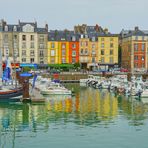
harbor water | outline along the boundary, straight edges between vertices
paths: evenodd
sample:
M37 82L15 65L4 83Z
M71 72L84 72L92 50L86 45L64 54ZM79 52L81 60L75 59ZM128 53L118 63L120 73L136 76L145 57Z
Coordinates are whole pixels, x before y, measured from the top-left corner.
M41 104L34 104L12 103L0 103L0 148L100 148L144 148L148 148L148 104L143 102L141 100L133 98L128 98L124 96L117 94L112 93L107 90L100 90L87 87L80 87L79 84L64 84L69 88L75 91L75 96L61 96L63 95L55 96L48 96L46 102Z

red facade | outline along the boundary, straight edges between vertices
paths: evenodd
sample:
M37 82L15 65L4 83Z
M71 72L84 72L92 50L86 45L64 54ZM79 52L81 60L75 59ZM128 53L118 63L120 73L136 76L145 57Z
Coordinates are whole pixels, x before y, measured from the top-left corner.
M70 42L69 43L69 63L78 63L79 61L79 42L77 41L72 41Z

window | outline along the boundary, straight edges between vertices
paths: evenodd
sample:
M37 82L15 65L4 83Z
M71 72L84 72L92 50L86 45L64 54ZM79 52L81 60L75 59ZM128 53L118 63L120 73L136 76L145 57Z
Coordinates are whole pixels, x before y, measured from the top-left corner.
M65 49L66 47L66 45L64 44L62 44L62 49Z
M39 37L39 41L42 42L44 42L44 35L40 35Z
M104 38L101 38L101 41L104 41Z
M104 48L104 43L101 43L101 48Z
M92 41L95 42L95 37L92 37Z
M26 62L26 58L22 58L22 62Z
M134 44L134 51L138 51L138 44Z
M34 48L34 42L31 42L30 48Z
M134 60L138 60L138 56L134 56Z
M145 64L143 62L141 66L143 67L141 68L145 68Z
M55 50L51 50L51 56L55 56Z
M35 55L34 50L30 50L30 56L34 56Z
M31 41L34 41L34 35L31 35L30 38Z
M40 61L40 64L44 64L44 61Z
M72 48L76 48L76 44L72 44Z
M22 50L22 56L26 56L26 50Z
M34 58L30 58L30 63L33 63L34 62Z
M22 40L25 41L26 41L26 35L22 35Z
M110 37L110 41L113 41L115 39L111 38Z
M8 31L8 26L5 26L5 31Z
M95 44L92 44L92 48L94 49L95 48Z
M26 42L24 42L23 41L22 46L23 49L26 48Z
M145 40L145 38L146 37L142 36L142 40Z
M5 50L6 56L9 56L9 49L7 47Z
M138 40L138 36L135 36L135 40Z
M42 58L40 58L40 64L44 64L44 59Z
M81 53L80 54L82 55L84 51L82 50L84 49L81 49Z
M113 55L113 50L110 50L110 55Z
M42 50L40 50L40 55L41 57L44 56L44 51Z
M113 63L113 57L110 57L110 63Z
M72 58L72 63L76 63L76 58Z
M65 57L62 57L62 61L60 62L65 63L66 63L66 61Z
M83 42L80 42L81 46L83 46Z
M134 63L134 68L138 68L138 63Z
M86 40L85 45L88 46L88 42Z
M101 50L101 55L104 55L104 50Z
M88 55L88 49L85 49L85 55Z
M76 56L76 51L74 49L72 52L72 56Z
M55 58L53 57L51 57L51 61L50 59L51 64L55 64Z
M42 43L40 43L39 46L40 49L44 49L44 44Z
M92 50L92 55L95 55L96 53L96 51L94 50Z
M17 35L14 35L13 38L14 38L14 42L18 41L17 40Z
M92 63L95 63L95 57L92 57Z
M62 49L62 56L66 56L66 50L64 49Z
M145 58L144 57L143 55L141 58L141 59L143 62Z
M4 42L7 43L8 41L8 34L4 34Z
M104 63L104 57L101 57L101 62Z
M72 38L72 41L76 41L76 37L74 35Z
M13 28L14 33L15 32L17 31L17 27L15 25Z
M54 48L55 44L53 43L51 43L51 48Z
M143 42L142 47L142 51L146 50L145 49L145 44Z
M112 43L110 43L110 48L113 48L114 46L114 44Z

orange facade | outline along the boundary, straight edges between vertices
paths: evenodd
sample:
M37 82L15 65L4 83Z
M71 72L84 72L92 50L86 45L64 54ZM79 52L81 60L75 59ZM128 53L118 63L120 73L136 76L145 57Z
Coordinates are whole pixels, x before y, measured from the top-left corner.
M141 41L139 41L139 42L134 44L134 67L137 68L145 68L146 62L146 43L145 43Z
M79 61L79 42L77 41L72 41L70 42L69 43L69 63L78 63Z

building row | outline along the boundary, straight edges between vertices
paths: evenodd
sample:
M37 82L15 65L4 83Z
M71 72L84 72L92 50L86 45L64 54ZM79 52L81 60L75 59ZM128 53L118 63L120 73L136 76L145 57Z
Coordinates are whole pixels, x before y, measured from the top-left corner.
M67 63L69 64L80 63L81 68L88 69L108 67L113 67L117 65L121 64L123 68L126 68L130 70L137 68L147 68L148 32L139 30L139 28L135 28L135 30L130 31L122 30L120 34L114 34L109 32L108 29L104 29L98 25L92 26L82 25L74 26L74 29L71 31L66 29L61 31L61 30L48 30L48 24L41 28L37 26L37 22L24 22L18 21L18 24L7 24L7 22L1 19L0 24L0 49L3 62L8 56L12 64L13 63L26 64L37 64L41 65L54 64L63 64Z

